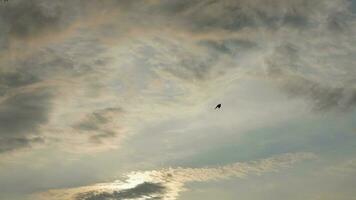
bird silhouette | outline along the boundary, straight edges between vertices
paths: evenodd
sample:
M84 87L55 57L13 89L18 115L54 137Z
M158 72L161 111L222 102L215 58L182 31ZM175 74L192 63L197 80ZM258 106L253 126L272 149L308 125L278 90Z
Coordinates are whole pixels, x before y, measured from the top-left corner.
M221 104L219 104L214 108L216 109L220 109L221 108Z

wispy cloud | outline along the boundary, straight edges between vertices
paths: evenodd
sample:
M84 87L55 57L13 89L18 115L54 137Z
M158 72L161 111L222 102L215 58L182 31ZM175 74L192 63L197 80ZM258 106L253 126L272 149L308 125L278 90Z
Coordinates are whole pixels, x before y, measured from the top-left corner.
M328 173L330 173L343 176L348 176L351 174L356 173L356 159L347 159L349 160L345 160L331 166L329 166L325 167L325 171Z
M131 172L127 176L125 180L119 180L107 183L102 183L90 186L69 189L55 190L51 190L40 194L36 194L34 198L57 200L95 200L118 199L158 199L173 200L178 198L180 193L186 189L184 184L191 182L198 182L217 181L230 178L241 178L253 175L260 175L269 172L275 172L287 167L293 166L295 163L307 160L314 159L316 155L309 153L290 153L250 162L241 162L214 168L171 168L159 170Z
M0 107L3 111L3 121L10 120L19 128L28 123L31 130L12 139L43 138L46 144L57 142L72 148L94 149L117 146L123 135L133 134L136 128L148 121L160 121L163 114L167 117L188 115L199 112L202 106L211 99L218 97L237 79L252 77L270 81L288 95L304 99L316 110L351 110L356 102L354 61L355 47L355 18L348 0L327 0L322 2L302 0L288 1L272 0L267 3L261 0L183 1L163 1L159 0L145 1L87 1L83 2L63 1L54 3L42 0L26 1L12 1L1 7L1 36ZM26 107L16 115L23 118L12 121L7 105L14 96L35 95L49 90L51 95L43 96L42 104L33 108ZM124 112L111 113L110 122L103 122L101 114L108 109L123 109ZM12 130L9 124L6 133L0 133L0 141L8 140ZM26 119L33 110L41 120ZM18 147L6 147L14 150Z

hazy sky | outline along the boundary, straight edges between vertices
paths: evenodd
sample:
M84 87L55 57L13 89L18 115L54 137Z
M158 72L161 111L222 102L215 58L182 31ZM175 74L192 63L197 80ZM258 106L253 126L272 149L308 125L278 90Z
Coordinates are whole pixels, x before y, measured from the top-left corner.
M0 2L0 200L259 200L356 200L356 1L350 0L115 0L10 0ZM213 110L220 102L222 109Z

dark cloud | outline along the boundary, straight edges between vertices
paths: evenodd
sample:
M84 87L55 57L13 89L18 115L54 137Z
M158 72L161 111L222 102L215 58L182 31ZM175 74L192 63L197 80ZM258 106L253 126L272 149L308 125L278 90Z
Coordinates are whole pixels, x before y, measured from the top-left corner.
M10 67L2 67L0 73L0 96L3 100L0 103L0 141L2 145L1 151L3 152L25 147L29 147L33 144L45 139L41 135L39 127L47 123L48 119L48 115L52 108L51 101L58 97L47 89L32 89L36 87L42 88L47 85L46 81L61 79L79 78L93 71L92 66L105 64L100 58L96 59L92 55L99 52L98 48L94 47L87 51L87 47L93 45L91 40L88 41L83 39L77 43L76 49L66 46L65 50L74 51L71 55L75 54L79 51L81 55L76 55L75 62L62 52L59 45L55 48L49 47L34 53L34 55L6 63ZM113 134L98 133L100 134L94 137L93 141L98 141L102 138L108 137ZM60 84L56 84L52 89L63 86ZM88 124L84 123L80 126L84 129ZM94 59L84 60L88 56ZM99 114L93 116L100 117Z
M72 6L70 6L69 1L64 1L60 4L55 2L49 3L45 1L37 0L27 0L25 1L12 1L3 6L0 7L0 20L2 23L2 30L7 32L11 37L24 38L38 35L47 31L53 31L58 30L69 24L75 15L75 4L72 3Z
M336 87L325 85L300 77L290 77L282 86L283 90L286 91L289 96L294 97L304 97L309 100L312 104L314 109L318 111L327 111L335 108L344 111L348 111L353 108L356 104L356 89L349 87Z
M155 183L145 182L143 183L138 185L132 188L119 191L115 191L111 193L109 192L92 192L81 194L80 194L75 198L78 200L117 200L134 199L141 198L145 197L145 199L162 199L162 194L164 194L166 187L159 183Z
M110 114L118 113L122 113L123 111L123 109L119 108L106 108L94 112L86 116L86 117L84 120L73 126L76 130L77 129L85 131L95 131L100 129L99 127L110 122L110 118L111 118Z
M30 54L16 59L3 61L0 77L0 95L13 95L2 101L0 107L0 132L2 142L6 141L11 146L29 146L33 138L30 134L40 137L38 133L40 125L46 124L52 96L41 92L23 92L17 93L19 89L26 91L28 86L52 81L64 90L73 82L76 88L83 91L85 97L77 101L85 101L91 91L92 97L108 88L102 74L108 73L117 74L118 68L108 68L109 61L103 55L109 48L99 39L108 39L104 32L117 33L111 30L119 30L120 34L107 34L111 37L123 34L127 29L140 36L140 49L132 56L137 69L150 75L161 70L187 82L199 83L224 74L224 69L244 65L243 61L237 64L242 56L250 54L265 57L271 50L273 54L266 62L268 75L281 81L281 86L288 95L308 98L318 110L327 110L334 107L348 109L355 105L355 93L352 85L348 85L344 82L338 85L327 84L308 75L309 71L317 71L315 67L299 44L313 43L321 46L326 43L336 51L342 49L333 38L330 30L338 31L338 36L347 31L352 31L353 16L341 9L336 9L336 5L345 3L341 0L334 4L329 1L320 1L298 0L293 1L271 0L267 3L263 0L204 0L116 1L80 1L76 2L67 0L55 2L36 0L28 1L11 1L5 6L0 6L0 46L4 46L4 41L12 37L17 40L21 38L40 37L47 32L56 33L62 31L79 16L89 16L95 21L100 14L108 10L120 13L114 21L110 18L112 13L108 12L108 18L104 18L106 30L102 32L101 26L88 27L85 20L79 22L82 26L74 33L60 42L53 44L48 43ZM96 110L99 108L90 108L86 117L70 127L77 131L88 135L89 140L96 143L116 135L116 130L111 130L113 117L109 114L123 112L119 110ZM173 35L162 37L158 34L154 41L146 41L145 28L151 32L154 28L157 34L161 29L168 29L173 32L178 30L183 32L184 37ZM352 60L345 56L343 61L338 60L337 67L341 68L343 63L352 64ZM321 40L313 40L304 36L319 34ZM310 53L322 52L322 48L313 48ZM350 50L347 55L353 55L354 51ZM300 31L301 37L293 34ZM345 39L346 44L354 44ZM277 49L267 49L277 45ZM184 38L191 36L187 42ZM351 71L350 67L344 68Z
M96 131L101 129L99 127L103 124L104 124L108 123L108 119L100 112L95 112L91 114L85 119L85 120L75 125L74 124L74 128L85 131Z
M193 0L173 0L171 1L160 1L159 7L158 7L160 12L164 12L178 14L183 12L199 4L199 1ZM214 2L216 0L214 0L210 2Z
M13 50L19 46L23 49L16 49L16 51L29 50L25 48L27 44L33 44L28 42L34 41L39 48L47 45L40 46L42 44L48 44L51 42L55 41L70 30L72 30L73 25L83 22L85 23L87 18L92 17L101 12L105 12L105 10L113 4L102 3L98 1L78 1L64 0L55 2L43 0L13 0L15 1L10 1L0 7L0 50L6 51L9 50ZM90 22L86 25L90 26ZM38 49L30 49L34 51Z
M158 7L154 7L157 11L168 15L172 15L177 19L185 24L190 26L194 31L204 31L218 29L222 29L236 31L246 28L251 28L262 27L270 29L275 29L284 26L299 28L304 28L310 26L310 18L307 17L315 8L322 5L322 3L311 3L305 0L297 0L293 2L289 1L273 0L268 2L268 4L261 0L223 0L219 1L215 0L198 1L194 0L190 1L177 1L161 1Z
M80 20L84 20L88 17L92 17L107 11L119 8L123 10L130 10L134 3L132 1L122 0L124 1L109 0L104 2L96 0L82 1L77 1L65 0L53 2L54 1L40 0L13 0L15 1L10 1L0 7L0 24L1 28L0 35L3 35L6 40L12 37L16 39L39 37L48 34L53 36L66 30L71 25ZM7 41L3 41L2 45L5 46Z
M245 52L249 50L254 49L259 45L249 40L231 39L225 39L223 40L203 40L198 42L198 44L214 50L218 52L219 53L232 55L232 56L236 54L241 52Z
M38 142L42 140L39 136L39 126L46 124L48 120L48 115L50 111L51 107L51 95L47 91L37 90L39 91L25 92L16 94L7 98L0 103L0 140L2 144L1 151L6 151L28 146L32 143Z
M30 1L23 1L17 4L7 4L10 6L2 6L0 14L2 19L7 22L9 34L13 36L24 37L31 35L37 34L46 29L55 27L59 23L61 14L59 9L52 12L47 11L42 8L36 1Z
M343 110L345 111L349 110L356 105L356 90L353 86L353 84L346 84L347 82L345 79L345 84L333 85L332 82L316 80L312 79L310 75L313 71L313 66L309 63L307 61L303 53L305 53L300 51L298 46L288 43L286 44L276 47L273 55L267 59L267 72L268 76L279 82L282 89L289 97L303 97L310 101L314 109L318 111L325 111L333 109ZM310 71L310 74L305 74L304 71Z
M80 79L90 79L89 84L81 83L72 87L79 87L83 86L83 90L100 90L90 85L101 85L99 80L92 77L96 68L105 66L109 61L100 55L106 50L98 41L97 37L90 34L75 34L63 39L60 43L47 43L45 38L44 45L30 49L23 41L34 38L39 38L38 43L42 42L41 38L48 36L50 41L57 41L51 37L63 31L81 15L88 14L84 12L94 1L84 3L66 0L58 2L52 2L41 0L18 1L14 0L0 6L0 49L4 51L10 50L1 54L0 73L0 141L2 145L1 151L4 152L30 146L46 139L40 132L40 127L48 122L49 112L53 110L51 102L62 98L46 89L33 89L48 87L55 88L64 93L68 85L78 83ZM99 134L91 139L96 142L113 134L108 132ZM7 49L7 44L14 41L21 45L20 49Z
M269 57L266 59L267 67L267 71L268 75L272 76L282 76L286 71L290 71L294 72L301 68L303 63L302 62L301 57L300 59L299 49L296 45L289 43L288 43L278 46L274 49L274 53Z
M353 15L347 12L337 12L332 14L327 17L327 27L329 31L335 32L339 34L345 32L345 33L350 31L350 21L351 23L353 19Z
M197 52L187 49L185 45L177 44L163 38L155 41L155 46L149 43L144 45L140 46L136 49L138 53L135 54L135 60L134 65L141 68L142 64L148 68L158 68L163 71L168 73L180 79L187 81L204 80L209 76L210 71L216 63L218 61L216 53L212 52ZM164 47L166 52L162 52L162 49L156 47L160 46ZM175 55L174 58L172 57L167 58L166 55Z
M39 79L33 75L25 72L17 72L19 73L14 72L10 72L8 73L4 73L0 75L0 85L12 88L15 87L19 87L31 84L37 82L38 82Z
M20 137L18 138L0 138L0 153L8 152L14 150L29 147L33 144L42 143L44 142L44 139L39 137L31 138Z
M37 129L39 124L44 124L47 120L47 115L50 108L50 100L51 96L46 92L40 91L34 92L27 92L14 95L1 102L0 107L0 132L4 135L21 135L25 132L35 132Z
M169 64L161 63L164 70L165 70L177 77L183 79L187 81L193 81L197 80L202 81L213 78L214 75L213 70L215 70L220 63L222 55L228 55L230 59L234 59L234 57L239 55L250 51L256 49L257 44L248 40L232 39L225 39L221 40L201 40L197 42L197 46L204 47L209 51L204 52L200 54L196 54L182 53L177 59L174 65ZM219 66L222 72L226 69L236 67L236 65L228 65L224 66ZM173 52L175 48L172 47Z
M113 116L117 116L116 115L124 112L123 109L119 108L105 108L107 109L102 109L94 112L90 114L86 115L86 117L78 123L74 124L72 127L80 133L84 133L88 134L89 138L90 141L96 143L100 143L105 139L114 137L118 134L113 130L111 130L112 126L109 125L114 121Z
M115 137L117 134L116 132L108 130L102 130L100 131L94 135L90 136L89 140L94 143L98 144L102 143L103 140Z
M18 87L26 86L39 82L40 80L39 78L30 73L24 72L25 71L21 71L17 72L8 72L0 73L0 95L5 95L5 93L13 89L20 88Z
M211 55L211 57L200 57L188 56L182 57L179 59L178 68L174 68L168 67L165 69L169 72L170 72L176 76L185 80L202 80L206 79L209 75L210 71L216 62L217 61L216 56L217 55Z
M354 14L356 11L356 0L351 0L351 9Z
M329 16L331 26L346 27L342 21L345 18L328 11L332 5L329 1L325 2L312 2L305 0L288 1L276 0L272 0L267 3L261 0L225 0L217 1L213 0L201 1L187 1L160 1L149 8L153 9L161 15L170 17L170 22L176 24L168 27L173 28L182 28L192 34L211 33L216 33L217 39L207 39L197 41L198 45L206 47L217 52L204 52L205 55L192 53L180 54L176 47L172 47L172 54L177 55L177 61L174 63L166 63L159 61L160 67L174 75L185 80L204 80L215 76L211 72L215 70L221 55L226 54L230 56L240 56L239 53L247 53L252 50L261 50L264 41L273 43L279 38L273 38L273 41L266 41L260 38L241 36L240 39L232 39L227 36L219 36L219 31L227 31L232 34L241 32L243 34L251 32L251 35L258 34L277 32L281 29L287 33L298 31L308 31L313 29L322 24L316 14L319 12L323 15ZM291 45L285 49L293 55L293 47L297 52L299 49ZM155 60L155 53L149 57ZM221 71L224 71L224 67L219 66ZM293 65L303 65L303 63L296 63ZM291 57L287 52L283 54ZM333 19L335 19L336 23L332 23ZM269 70L273 70L271 66ZM285 42L283 38L281 41Z

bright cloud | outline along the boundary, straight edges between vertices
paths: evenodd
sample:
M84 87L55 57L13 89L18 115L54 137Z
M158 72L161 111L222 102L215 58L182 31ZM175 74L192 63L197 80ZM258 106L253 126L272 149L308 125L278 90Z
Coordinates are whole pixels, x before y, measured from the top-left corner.
M64 200L78 200L131 199L158 199L173 200L179 198L179 193L185 190L184 185L190 182L199 182L216 181L231 178L241 178L252 175L260 175L268 172L281 170L281 168L290 167L297 162L314 159L316 155L309 153L295 153L293 154L286 154L256 161L243 163L237 163L215 168L171 168L159 170L136 172L132 172L127 175L127 179L123 181L118 180L111 183L102 183L94 185L77 188L60 190L52 190L38 195L38 198L43 199Z

